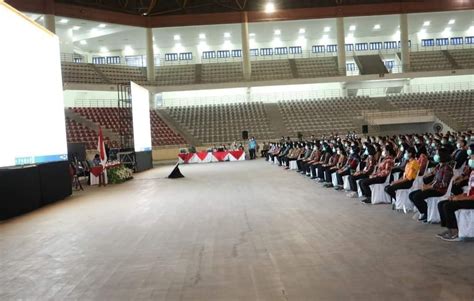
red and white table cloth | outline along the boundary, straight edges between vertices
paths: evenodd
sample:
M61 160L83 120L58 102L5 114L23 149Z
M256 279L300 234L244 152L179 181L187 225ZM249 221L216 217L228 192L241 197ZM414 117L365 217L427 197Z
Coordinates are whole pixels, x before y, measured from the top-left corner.
M199 163L211 163L215 162L236 161L245 161L245 152L240 150L238 151L234 151L212 152L202 152L182 154L178 154L178 162L186 164Z

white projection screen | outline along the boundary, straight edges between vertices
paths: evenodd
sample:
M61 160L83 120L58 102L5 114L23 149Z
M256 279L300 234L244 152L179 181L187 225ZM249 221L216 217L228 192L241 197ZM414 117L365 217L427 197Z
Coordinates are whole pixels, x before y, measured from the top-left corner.
M35 23L0 0L0 83L1 87L0 116L0 167L61 161L67 160L67 146L60 60L59 40L56 36Z
M152 151L151 128L150 121L149 92L148 90L138 85L131 81L131 91L132 107L133 123L134 145L135 152Z

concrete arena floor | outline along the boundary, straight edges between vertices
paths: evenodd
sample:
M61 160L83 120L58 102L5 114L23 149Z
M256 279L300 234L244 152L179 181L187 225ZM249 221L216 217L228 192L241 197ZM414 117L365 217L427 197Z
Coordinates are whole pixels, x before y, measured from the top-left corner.
M64 201L12 220L0 224L0 300L220 300L474 300L474 243L448 243L435 238L440 226L419 224L409 215L394 212L386 205L368 206L331 189L325 189L305 177L258 160L254 161L181 166L185 179L171 180L164 178L172 166L162 166L138 175L135 179L122 185L88 189Z

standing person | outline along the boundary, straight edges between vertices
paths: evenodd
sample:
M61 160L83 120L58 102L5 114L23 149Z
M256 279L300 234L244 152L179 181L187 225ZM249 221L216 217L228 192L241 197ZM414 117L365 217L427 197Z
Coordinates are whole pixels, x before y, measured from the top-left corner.
M249 150L250 160L252 160L256 158L257 142L256 143L255 137L251 137L251 139L249 141L248 146Z

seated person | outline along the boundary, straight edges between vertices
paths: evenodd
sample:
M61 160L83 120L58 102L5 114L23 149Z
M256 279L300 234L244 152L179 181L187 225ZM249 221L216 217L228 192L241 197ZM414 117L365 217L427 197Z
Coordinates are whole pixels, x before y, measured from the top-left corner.
M466 148L467 142L464 140L459 140L456 145L456 149L453 153L452 156L455 162L454 170L455 169L459 169L463 167L463 166L466 162L468 160L467 147Z
M332 167L326 169L324 173L325 173L325 180L326 184L323 186L327 188L331 188L333 187L332 178L332 174L336 173L336 172L344 167L346 163L347 159L347 154L343 146L344 145L338 145L336 148L336 153L338 157L337 163Z
M363 169L358 172L356 172L348 178L350 186L352 192L346 196L351 197L357 197L357 180L366 179L374 172L376 165L375 156L374 158L375 149L372 145L368 145L363 155L366 156ZM361 162L361 169L363 164Z
M310 169L310 173L311 179L316 179L319 174L319 170L320 166L321 166L328 163L332 155L332 150L327 142L324 142L322 146L321 154L319 160L311 164ZM315 171L318 170L318 173Z
M101 161L100 156L99 154L96 154L93 159L92 162L92 166L97 166L101 165Z
M406 165L408 161L406 160L405 156L405 152L409 147L409 145L407 143L403 142L398 150L397 156L395 159L396 164L395 165L391 172L392 175L396 173L403 173Z
M426 199L432 197L438 197L443 196L446 192L453 175L453 169L449 164L451 157L448 150L444 148L441 148L435 157L435 161L440 161L432 173L424 176L424 185L422 189L411 192L409 198L417 208L420 214L418 220L425 222L427 221L427 206ZM432 179L430 183L426 183L431 179Z
M426 147L422 144L416 144L415 147L417 160L420 166L420 169L419 176L423 176L427 168L428 162L429 164L429 159L428 159Z
M385 182L388 176L390 176L390 172L394 165L394 157L396 154L392 147L388 143L382 153L382 160L379 164L376 171L368 178L362 179L359 183L362 193L365 198L361 202L365 204L371 204L371 196L372 196L371 192L370 185L376 184L380 184Z
M335 190L339 190L343 189L343 177L351 175L355 173L358 166L360 162L359 150L357 146L352 146L354 147L351 147L349 153L350 151L349 157L344 166L337 171L336 175L338 184L335 188Z
M289 152L292 147L292 143L290 142L286 142L284 146L281 150L277 157L278 163L279 161L279 166L282 166L282 160Z
M300 143L295 146L292 153L287 156L287 160L285 161L286 165L285 169L289 170L290 161L295 161L303 155L304 155L305 148L304 147L302 143Z
M441 226L447 228L447 231L441 233L437 235L439 237L444 240L449 241L459 241L458 232L458 227L455 212L461 209L474 209L474 154L471 153L470 158L468 164L472 171L471 172L469 180L469 190L467 194L463 194L452 196L447 200L438 203L438 209L440 214L441 222Z
M303 168L303 163L304 161L309 159L313 151L310 143L306 143L304 147L304 152L302 156L299 156L301 157L297 159L297 168L298 166L297 172L301 172Z
M463 187L468 185L468 183L472 169L469 165L470 164L466 164L461 174L454 179L452 188L451 192L455 195L458 195L463 193ZM468 150L467 151L468 156L471 156L474 152L474 143L470 145Z
M302 161L302 169L301 173L308 176L311 176L311 167L312 165L320 160L322 153L320 149L320 144L317 140L313 146L313 150L310 157L307 159Z
M331 143L328 148L330 153L330 156L328 161L322 164L318 165L317 170L318 170L317 179L318 182L324 182L325 180L325 171L336 165L338 161L339 157L337 154L335 146Z
M417 176L420 170L420 166L416 158L416 152L414 147L410 147L405 151L404 158L406 162L407 162L404 171L402 178L385 187L385 192L390 196L393 201L396 197L396 191L400 189L408 189L412 187L413 183Z

